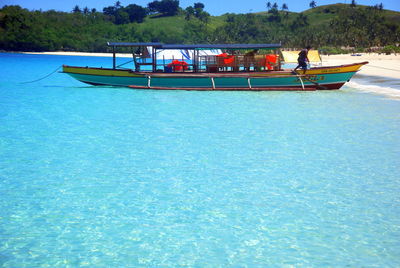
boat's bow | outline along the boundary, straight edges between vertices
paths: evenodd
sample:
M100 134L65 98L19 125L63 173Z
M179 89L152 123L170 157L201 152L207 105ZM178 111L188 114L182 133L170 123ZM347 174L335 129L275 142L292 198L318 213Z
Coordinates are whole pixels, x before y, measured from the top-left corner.
M334 66L317 67L307 70L305 74L310 75L317 74L321 74L340 73L355 73L360 70L361 67L369 63L370 62L366 61L364 62L349 64Z

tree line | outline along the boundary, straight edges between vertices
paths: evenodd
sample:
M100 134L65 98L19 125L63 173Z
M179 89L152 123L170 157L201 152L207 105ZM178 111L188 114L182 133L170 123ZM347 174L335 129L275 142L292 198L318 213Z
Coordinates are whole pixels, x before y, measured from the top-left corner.
M178 14L181 10L179 4L179 0L155 0L147 4L147 7L143 7L139 5L135 4L130 4L124 7L119 0L112 6L104 7L102 13L106 16L105 18L116 24L124 24L136 22L141 23L144 21L145 17L151 15L158 14L158 16L174 16ZM73 13L81 13L87 15L91 13L97 13L96 9L90 9L86 7L82 9L77 5L72 10ZM202 6L204 9L204 4L200 3L195 3L194 6Z
M71 12L45 11L30 11L19 6L5 6L0 9L0 49L8 51L52 51L57 50L103 52L107 50L106 41L182 43L281 43L286 47L301 47L307 45L332 51L332 48L345 47L363 48L393 46L400 43L400 13L384 10L382 4L368 7L357 5L354 0L350 5L340 4L318 7L315 1L310 2L311 9L300 13L289 12L288 5L284 3L279 10L276 3L266 2L266 13L230 14L214 17L205 11L205 4L198 2L184 9L180 8L178 0L161 0L148 3L147 7L131 4L124 6L118 1L112 6L104 7L102 12L86 7L82 9L76 5Z

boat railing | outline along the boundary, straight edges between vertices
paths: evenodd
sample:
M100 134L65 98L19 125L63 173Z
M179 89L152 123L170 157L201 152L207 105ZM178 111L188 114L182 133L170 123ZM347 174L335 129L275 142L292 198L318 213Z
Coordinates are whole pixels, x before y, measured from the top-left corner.
M175 72L205 72L209 73L222 72L258 71L267 71L280 70L280 64L279 55L273 54L245 55L229 55L224 53L219 55L208 55L198 56L197 60L192 61L184 59L164 59L153 62L152 59L140 58L135 61L136 70L145 71L150 71L150 68L146 68L146 66L153 66L156 72L164 72L168 73Z
M280 70L279 55L271 54L262 55L254 55L250 56L244 55L215 55L199 56L199 70L209 72L222 72L231 71L235 72L240 71L265 71Z

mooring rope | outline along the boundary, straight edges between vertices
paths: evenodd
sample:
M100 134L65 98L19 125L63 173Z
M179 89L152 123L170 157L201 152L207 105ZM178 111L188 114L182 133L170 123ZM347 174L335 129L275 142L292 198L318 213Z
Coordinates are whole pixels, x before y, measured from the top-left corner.
M49 74L43 77L32 81L22 82L19 84L24 84L33 83L44 79L50 76L56 72L61 68L62 68L62 66L58 66L60 67L56 67L58 68Z
M365 65L366 67L370 66L368 67L373 67L382 69L386 69L387 70L400 72L400 70L398 69L385 68L385 67L378 66L367 64L369 65Z
M130 61L123 63L115 67L120 67L127 64L131 62L133 62L133 60L130 60Z

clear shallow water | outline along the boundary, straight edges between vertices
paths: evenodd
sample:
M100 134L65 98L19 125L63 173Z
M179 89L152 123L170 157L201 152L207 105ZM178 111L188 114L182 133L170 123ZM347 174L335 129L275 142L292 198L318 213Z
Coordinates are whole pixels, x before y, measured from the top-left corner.
M400 104L399 100L349 87L339 91L323 92L204 92L128 90L124 88L94 87L84 85L63 74L55 74L39 82L21 85L17 83L37 79L53 71L62 64L110 66L111 58L47 56L11 54L1 54L0 114L0 263L5 267L74 267L78 266L101 267L291 267L396 267L400 265L400 159Z

